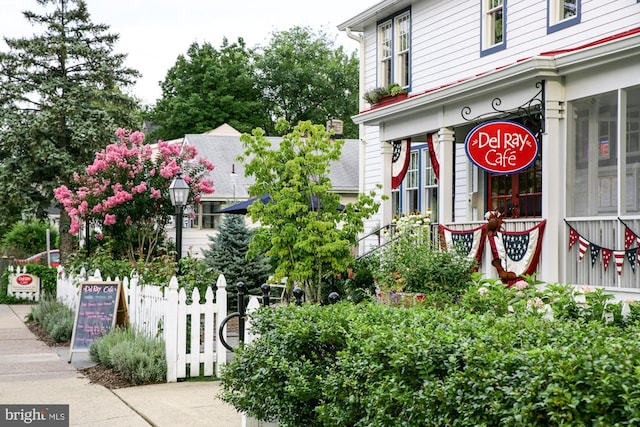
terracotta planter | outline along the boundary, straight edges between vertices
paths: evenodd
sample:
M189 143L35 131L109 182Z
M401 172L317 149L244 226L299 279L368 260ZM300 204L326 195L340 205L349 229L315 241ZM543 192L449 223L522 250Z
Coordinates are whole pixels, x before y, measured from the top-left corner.
M408 307L418 305L424 302L425 296L424 294L418 293L392 292L381 291L377 293L377 298L379 303L386 304L398 307Z

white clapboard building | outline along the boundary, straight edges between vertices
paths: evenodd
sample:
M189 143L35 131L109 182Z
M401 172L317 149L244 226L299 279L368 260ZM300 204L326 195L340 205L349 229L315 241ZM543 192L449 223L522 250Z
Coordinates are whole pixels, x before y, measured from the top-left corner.
M490 277L498 274L491 262L498 257L503 267L518 274L535 273L543 281L626 288L640 288L638 254L640 227L640 0L388 0L379 2L337 26L361 46L360 86L362 94L395 83L406 91L372 104L362 100L359 113L352 119L360 125L361 147L360 191L369 191L380 183L385 196L379 213L367 223L367 232L391 222L394 215L430 212L433 224L438 224L447 244L465 243L471 255L480 258L480 270ZM505 222L495 237L484 234L487 211L498 211ZM360 244L363 253L379 243L375 235Z

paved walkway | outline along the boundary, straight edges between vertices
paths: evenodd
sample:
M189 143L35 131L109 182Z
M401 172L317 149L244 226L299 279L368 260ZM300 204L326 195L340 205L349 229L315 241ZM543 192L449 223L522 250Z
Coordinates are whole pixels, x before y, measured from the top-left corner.
M92 365L87 354L73 353L72 364L68 363L68 348L50 348L34 336L24 324L23 320L32 308L27 305L0 305L0 405L13 404L38 405L47 404L69 404L69 426L124 426L128 427L143 426L200 426L241 427L241 415L216 397L220 389L220 382L183 382L142 386L111 390L91 383L76 368ZM3 425L4 415L0 412L0 425Z

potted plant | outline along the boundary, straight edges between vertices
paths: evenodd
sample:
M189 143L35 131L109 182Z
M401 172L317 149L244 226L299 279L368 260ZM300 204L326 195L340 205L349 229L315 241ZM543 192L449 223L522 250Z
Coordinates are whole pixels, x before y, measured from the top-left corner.
M363 99L373 106L380 106L385 105L404 99L408 96L408 92L397 83L392 83L385 87L377 87L368 91L363 95Z

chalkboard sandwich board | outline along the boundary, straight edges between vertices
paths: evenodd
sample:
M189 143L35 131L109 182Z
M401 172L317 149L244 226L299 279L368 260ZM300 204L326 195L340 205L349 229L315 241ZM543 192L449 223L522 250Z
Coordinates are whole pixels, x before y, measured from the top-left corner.
M97 338L109 332L116 325L124 327L128 327L128 317L123 287L121 282L88 281L80 283L79 295L71 341L68 361L71 362L73 352L88 352L93 341Z

